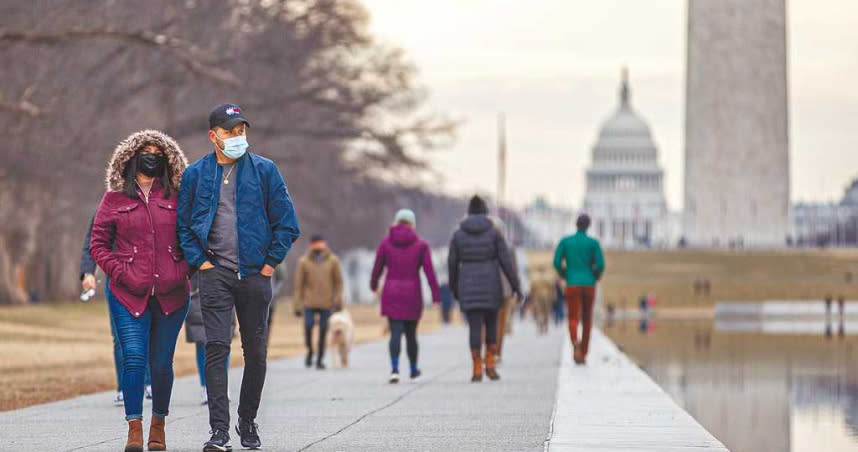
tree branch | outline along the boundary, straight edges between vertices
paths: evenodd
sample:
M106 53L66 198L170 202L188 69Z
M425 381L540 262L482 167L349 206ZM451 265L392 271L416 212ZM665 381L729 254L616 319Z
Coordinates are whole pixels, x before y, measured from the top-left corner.
M0 42L19 42L43 45L53 45L69 42L92 39L102 39L123 41L146 46L162 50L176 59L189 71L197 75L211 79L215 82L235 87L241 86L241 80L232 72L207 64L194 55L196 51L195 46L190 43L177 38L144 30L140 31L122 31L109 28L81 29L77 27L68 30L54 33L48 33L13 30L0 31Z

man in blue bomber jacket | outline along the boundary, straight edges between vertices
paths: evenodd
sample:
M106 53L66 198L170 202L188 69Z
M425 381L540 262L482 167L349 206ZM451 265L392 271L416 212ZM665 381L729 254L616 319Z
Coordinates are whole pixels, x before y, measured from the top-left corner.
M214 146L214 152L191 164L184 173L179 194L177 223L180 242L186 260L200 271L200 299L206 336L206 385L212 438L204 444L204 451L231 451L229 431L230 424L226 361L230 348L233 308L238 318L245 363L240 393L236 431L244 448L260 448L261 444L255 420L260 402L266 372L268 312L272 296L271 279L275 267L283 261L299 234L299 227L292 200L277 166L269 159L248 151L247 132L250 126L240 107L234 104L221 104L210 114L208 137Z

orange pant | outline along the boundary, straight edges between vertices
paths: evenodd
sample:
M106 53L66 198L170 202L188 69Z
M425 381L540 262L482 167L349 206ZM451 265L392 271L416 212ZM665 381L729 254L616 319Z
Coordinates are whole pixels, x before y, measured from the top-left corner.
M595 293L595 287L591 286L567 286L565 293L565 298L567 305L570 338L573 344L580 345L582 353L587 354L592 323ZM578 338L578 325L580 320L583 324L583 329L580 342Z

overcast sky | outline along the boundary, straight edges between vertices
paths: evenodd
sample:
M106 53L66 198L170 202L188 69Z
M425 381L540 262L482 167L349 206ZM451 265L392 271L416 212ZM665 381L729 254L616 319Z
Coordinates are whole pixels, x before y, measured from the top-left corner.
M629 66L633 106L648 121L660 151L660 161L666 172L666 193L671 209L681 208L686 18L686 0L434 0L430 1L364 0L372 15L372 30L383 40L402 47L421 70L421 82L431 93L428 107L465 120L455 147L431 157L432 165L445 176L444 190L450 193L493 192L496 185L496 113L506 112L509 155L508 197L519 207L541 194L553 202L578 207L585 191L583 175L601 122L616 109L620 67ZM839 200L846 185L858 172L858 0L788 0L792 200Z

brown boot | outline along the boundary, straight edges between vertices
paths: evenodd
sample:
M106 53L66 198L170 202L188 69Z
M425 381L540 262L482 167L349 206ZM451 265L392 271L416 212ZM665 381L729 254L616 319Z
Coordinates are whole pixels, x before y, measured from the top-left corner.
M138 419L128 420L128 437L125 449L125 452L143 452L143 431L142 420Z
M148 449L151 451L166 451L165 428L165 419L153 416L151 421L148 444Z
M577 347L575 350L574 355L574 362L578 365L584 365L586 362L586 356L581 347Z
M481 357L480 350L476 349L472 349L471 353L473 362L473 373L472 377L471 382L482 382L482 372L483 362Z
M489 379L494 381L500 379L499 375L496 371L496 364L497 344L489 344L487 347L487 353L485 365L486 369L486 374Z

